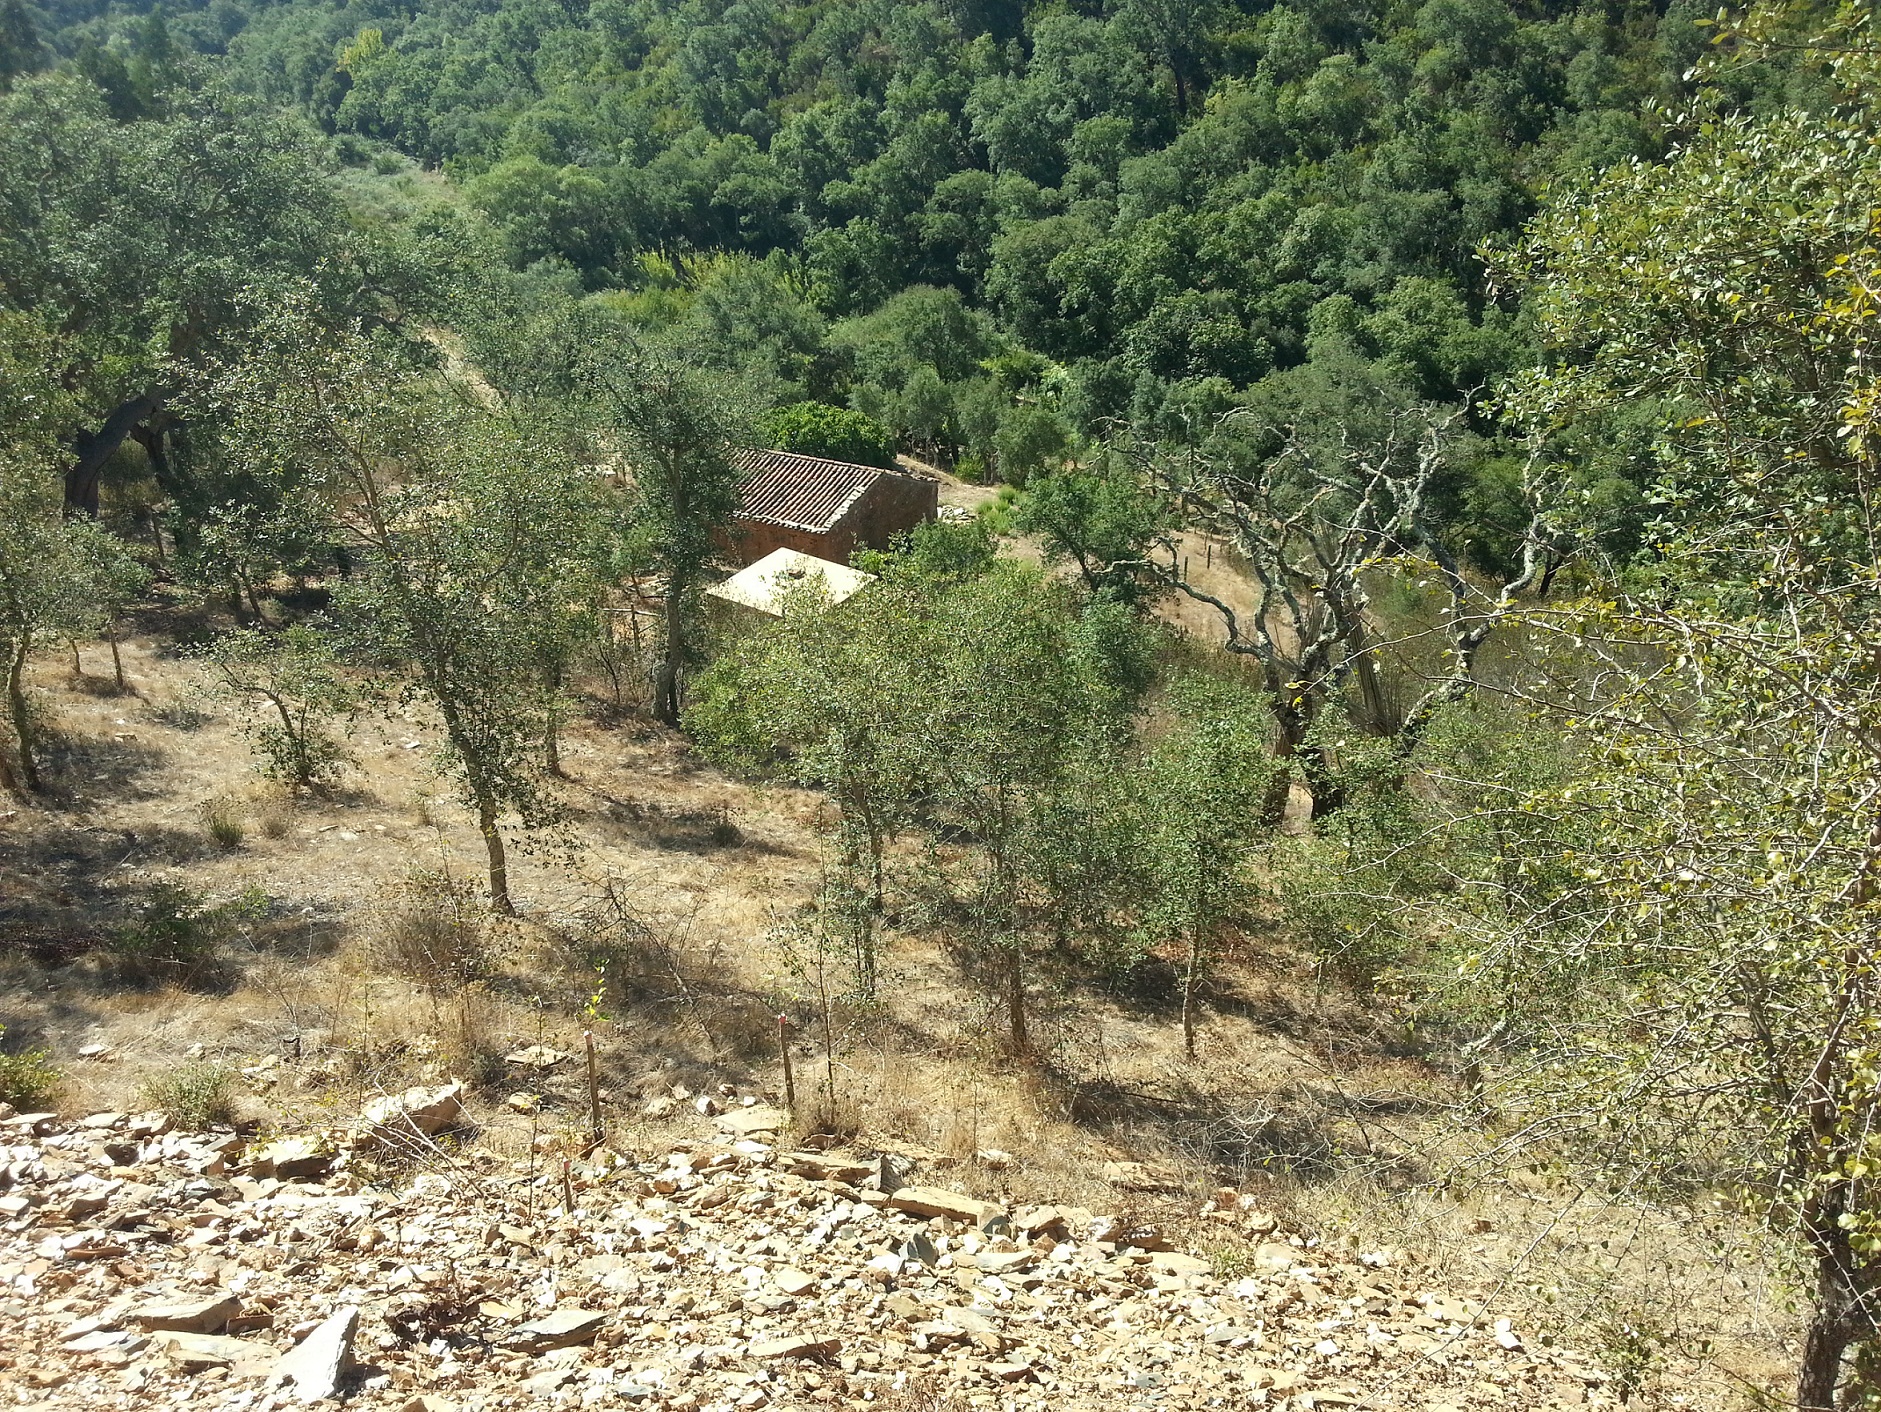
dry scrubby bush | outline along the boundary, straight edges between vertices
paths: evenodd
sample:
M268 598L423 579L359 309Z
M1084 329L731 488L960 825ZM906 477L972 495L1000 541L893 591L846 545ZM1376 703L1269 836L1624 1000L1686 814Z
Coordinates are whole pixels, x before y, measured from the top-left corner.
M13 1054L0 1053L0 1100L24 1112L42 1108L57 1091L61 1082L61 1073L51 1062L48 1052L42 1048L31 1048ZM4 1037L4 1027L0 1027L0 1037Z
M380 968L407 978L434 996L448 993L488 976L492 964L491 941L483 909L470 888L444 873L414 872L404 883L381 919L376 936L376 960Z
M144 1101L152 1108L162 1111L183 1127L196 1129L228 1124L233 1120L235 1072L227 1066L211 1062L190 1062L146 1082L141 1090Z
M231 901L212 905L197 891L172 883L156 883L146 892L134 921L116 928L109 936L108 949L123 965L155 971L199 973L213 961L218 947L236 935L247 924L266 914L267 900L257 889L250 889Z

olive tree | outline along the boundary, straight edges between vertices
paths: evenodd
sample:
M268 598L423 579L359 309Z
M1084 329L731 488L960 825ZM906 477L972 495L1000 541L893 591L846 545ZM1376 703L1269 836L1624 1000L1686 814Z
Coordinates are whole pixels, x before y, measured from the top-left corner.
M877 928L885 897L885 854L892 837L905 822L922 778L913 727L916 709L905 648L907 600L899 593L868 591L839 605L828 606L820 584L810 580L786 602L784 619L769 630L747 635L699 677L684 722L711 758L825 789L837 809L833 873L825 885L827 912L841 924L860 994L873 998L877 976Z
M0 750L0 785L14 792L37 792L44 787L36 750L34 715L24 685L31 654L39 644L85 635L105 623L145 582L142 571L113 538L91 523L69 523L63 518L58 466L58 432L70 407L56 376L59 341L32 317L0 311L0 666L13 745L11 757Z
M1802 1409L1864 1406L1881 1373L1881 990L1874 959L1881 953L1881 545L1870 511L1880 472L1871 325L1881 302L1869 196L1881 174L1867 116L1714 119L1661 163L1624 166L1544 212L1506 273L1526 284L1556 362L1516 390L1512 405L1535 420L1655 399L1664 405L1657 562L1570 613L1524 612L1531 629L1570 647L1591 687L1561 702L1593 761L1579 781L1531 795L1528 809L1556 826L1535 832L1532 861L1564 880L1546 897L1482 909L1463 974L1494 980L1501 1002L1510 1110L1532 1116L1534 1134L1571 1135L1620 1179L1645 1190L1723 1189L1792 1242L1808 1304L1794 1398Z
M927 786L924 796L928 826L972 841L971 862L950 877L959 938L995 978L1005 1011L1009 1047L1017 1057L1031 1056L1028 987L1035 957L1062 939L1064 918L1076 910L1062 890L1091 880L1092 873L1066 851L1086 841L1102 847L1102 830L1065 827L1081 796L1092 803L1103 797L1088 766L1093 752L1118 751L1127 743L1126 724L1140 686L1142 635L1127 616L1081 605L1069 589L1028 566L1001 559L980 573L959 579L914 580L901 589L917 599L897 648L910 664L909 697L918 707L911 734Z
M357 570L334 594L335 619L358 653L402 673L402 693L429 701L441 719L448 763L475 814L486 849L492 907L513 912L501 816L511 809L529 826L552 818L555 802L543 784L542 750L549 707L539 672L542 585L587 582L597 546L597 480L576 462L562 442L383 335L354 330L326 337L291 308L277 319L265 355L250 358L219 383L214 393L253 466L286 474L290 466L315 489Z
M310 789L335 781L346 761L346 751L334 732L335 725L353 713L360 703L360 693L339 668L330 636L313 624L299 623L275 634L256 628L239 629L217 638L203 654L217 685L237 701L264 773L288 785Z
M1150 884L1147 912L1151 932L1183 949L1182 1024L1185 1054L1194 1059L1198 1001L1223 932L1255 895L1250 866L1263 833L1262 804L1280 768L1268 748L1268 727L1257 705L1243 692L1213 679L1194 677L1178 680L1172 693L1173 718L1166 733L1149 750L1140 778L1147 824L1143 838Z
M698 366L681 351L639 338L608 319L586 319L575 326L585 331L578 382L598 440L618 456L633 486L635 536L650 566L663 582L663 646L652 693L654 714L670 726L681 721L683 674L696 657L699 601L706 567L718 552L736 509L744 472L737 453L752 443L753 394L737 377Z
M882 578L836 608L794 604L782 622L741 642L703 676L687 722L719 759L785 774L828 790L838 809L836 875L824 898L848 928L859 974L871 985L876 970L874 919L883 909L885 847L900 828L918 828L936 847L912 882L911 913L933 920L996 994L1013 1054L1030 1056L1029 989L1037 960L1099 932L1123 885L1132 880L1128 791L1113 767L1128 750L1127 720L1141 679L1144 627L1115 604L1081 605L1068 587L1025 565L992 559L978 528L941 527L917 537L907 553L877 559Z

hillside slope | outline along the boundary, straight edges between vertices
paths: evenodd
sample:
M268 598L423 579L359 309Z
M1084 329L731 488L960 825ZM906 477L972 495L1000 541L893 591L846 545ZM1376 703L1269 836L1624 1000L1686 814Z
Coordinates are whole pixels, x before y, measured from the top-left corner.
M332 1141L247 1146L234 1136L174 1131L158 1116L21 1117L6 1122L7 1219L0 1245L2 1380L20 1403L50 1408L274 1406L337 1390L355 1407L429 1412L545 1405L710 1409L817 1406L1060 1408L1257 1406L1449 1409L1614 1406L1605 1372L1473 1300L1439 1290L1403 1252L1330 1249L1285 1230L1250 1197L1222 1190L1200 1218L1239 1238L1246 1254L1198 1258L1110 1214L1048 1206L1013 1210L951 1190L933 1162L876 1152L780 1150L775 1131L789 1120L771 1108L731 1106L717 1136L650 1153L501 1160L474 1146L439 1147L412 1131L397 1162ZM269 1392L296 1335L315 1345L348 1308L358 1310L351 1372ZM417 1094L429 1113L454 1089Z

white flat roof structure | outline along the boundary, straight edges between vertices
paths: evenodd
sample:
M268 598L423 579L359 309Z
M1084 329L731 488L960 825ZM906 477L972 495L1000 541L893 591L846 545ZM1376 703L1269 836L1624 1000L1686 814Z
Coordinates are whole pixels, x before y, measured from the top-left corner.
M720 584L706 590L708 596L747 607L774 617L784 617L784 604L793 594L813 585L824 607L843 602L875 579L874 575L787 548L780 548L749 565Z

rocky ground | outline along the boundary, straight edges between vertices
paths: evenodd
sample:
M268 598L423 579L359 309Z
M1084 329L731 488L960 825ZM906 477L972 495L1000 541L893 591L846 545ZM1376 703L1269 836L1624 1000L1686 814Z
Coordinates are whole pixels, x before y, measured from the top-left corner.
M1403 1252L1329 1248L1283 1227L1251 1197L1219 1191L1193 1226L1222 1234L1207 1258L1174 1249L1164 1231L1131 1224L1124 1192L1156 1180L1128 1163L1112 1173L1121 1212L1003 1207L953 1189L933 1153L788 1149L786 1117L748 1093L701 1101L717 1135L652 1153L542 1151L506 1159L477 1146L455 1085L398 1094L368 1107L350 1129L251 1140L233 1131L177 1132L161 1114L13 1115L0 1122L0 1388L8 1405L51 1408L276 1408L336 1398L354 1408L422 1412L546 1406L672 1408L698 1412L870 1404L890 1408L1276 1408L1479 1409L1617 1405L1601 1370L1473 1299L1432 1287Z

